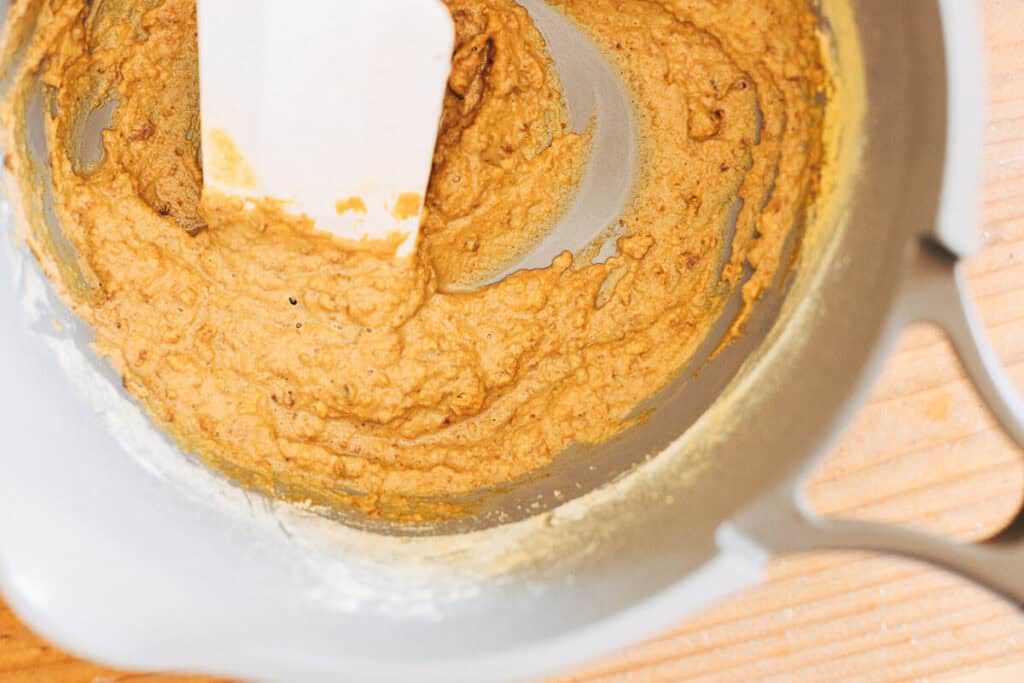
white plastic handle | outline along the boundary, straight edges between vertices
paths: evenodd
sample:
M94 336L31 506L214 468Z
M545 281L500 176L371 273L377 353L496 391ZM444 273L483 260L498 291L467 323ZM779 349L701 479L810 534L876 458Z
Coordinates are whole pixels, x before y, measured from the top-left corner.
M1024 608L1024 511L996 537L977 544L961 543L933 535L883 524L843 519L828 519L817 516L803 499L803 476L798 474L784 480L719 530L720 545L740 551L759 562L774 554L830 550L875 551L919 559L959 573ZM971 380L1007 434L1024 449L1024 403L990 345L967 289L957 256L936 241L923 241L910 270L901 301L890 321L888 335L895 336L912 322L929 321L940 325L950 337Z

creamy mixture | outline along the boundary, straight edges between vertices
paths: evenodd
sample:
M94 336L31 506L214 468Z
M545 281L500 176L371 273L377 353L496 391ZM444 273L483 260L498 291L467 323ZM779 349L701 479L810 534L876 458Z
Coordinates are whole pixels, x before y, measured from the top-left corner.
M600 443L623 429L633 408L668 384L705 340L728 295L741 287L748 309L783 267L783 247L816 197L822 154L824 72L816 18L805 0L551 0L603 48L634 98L643 154L632 198L620 218L619 255L598 266L564 253L544 270L522 272L474 292L458 287L493 272L542 237L564 210L585 167L590 137L570 131L561 85L538 31L514 0L447 0L457 26L457 40L417 258L411 263L345 245L269 203L248 210L235 200L201 194L195 0L23 0L11 8L3 52L26 51L4 106L8 157L31 227L28 244L77 313L96 330L96 347L123 375L125 385L183 446L248 483L281 492L308 492L372 515L401 516L405 499L451 495L514 480L543 467L572 443ZM39 212L40 180L32 171L29 142L19 133L40 87L59 232ZM89 149L82 132L105 122L101 148Z

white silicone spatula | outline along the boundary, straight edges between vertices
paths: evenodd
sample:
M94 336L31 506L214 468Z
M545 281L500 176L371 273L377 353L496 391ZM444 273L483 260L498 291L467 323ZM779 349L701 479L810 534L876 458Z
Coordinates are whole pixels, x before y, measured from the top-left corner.
M403 234L398 256L407 256L414 251L453 49L454 29L450 13L439 0L202 0L198 3L201 103L205 188L248 198L271 198L284 201L289 210L310 216L319 228L348 239L386 239Z

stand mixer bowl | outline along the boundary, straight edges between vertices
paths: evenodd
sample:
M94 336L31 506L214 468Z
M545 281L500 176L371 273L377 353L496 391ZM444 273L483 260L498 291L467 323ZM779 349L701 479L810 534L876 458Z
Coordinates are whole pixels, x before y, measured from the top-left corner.
M802 473L825 450L862 400L902 324L926 311L919 296L933 269L955 275L953 251L970 248L981 125L978 29L968 3L952 0L905 3L853 0L848 27L840 5L824 4L840 73L864 74L839 83L843 101L866 103L860 130L849 130L839 160L852 171L815 241L802 252L799 271L761 302L746 334L693 376L689 371L648 404L649 419L601 446L564 454L541 478L486 497L474 515L430 530L359 528L239 488L182 452L152 427L109 368L88 347L89 332L58 300L29 254L10 240L0 240L10 294L0 299L2 404L8 431L0 489L0 586L27 623L74 652L133 669L204 671L265 681L516 680L558 670L645 637L758 580L765 556L785 544L753 522L782 511ZM963 569L939 542L906 542L902 547ZM980 566L965 568L986 579Z

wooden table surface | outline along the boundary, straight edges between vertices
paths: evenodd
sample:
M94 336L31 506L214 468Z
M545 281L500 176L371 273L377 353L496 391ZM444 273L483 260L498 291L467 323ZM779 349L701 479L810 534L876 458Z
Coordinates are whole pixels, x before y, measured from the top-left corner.
M814 555L776 560L765 584L716 607L652 641L559 679L556 683L749 683L754 682L819 683L948 680L952 683L1006 683L1024 681L1024 614L964 582L940 571L892 559L847 555ZM945 339L932 328L908 331L868 406L860 414L841 445L810 484L810 494L821 512L904 524L963 539L981 539L999 530L1024 500L1024 470L1019 453L998 430L966 381ZM1024 382L1024 0L983 0L990 64L990 120L983 213L984 251L970 263L971 283L996 348L1021 387ZM106 683L113 681L168 683L210 679L121 674L73 658L39 640L0 605L0 682Z

